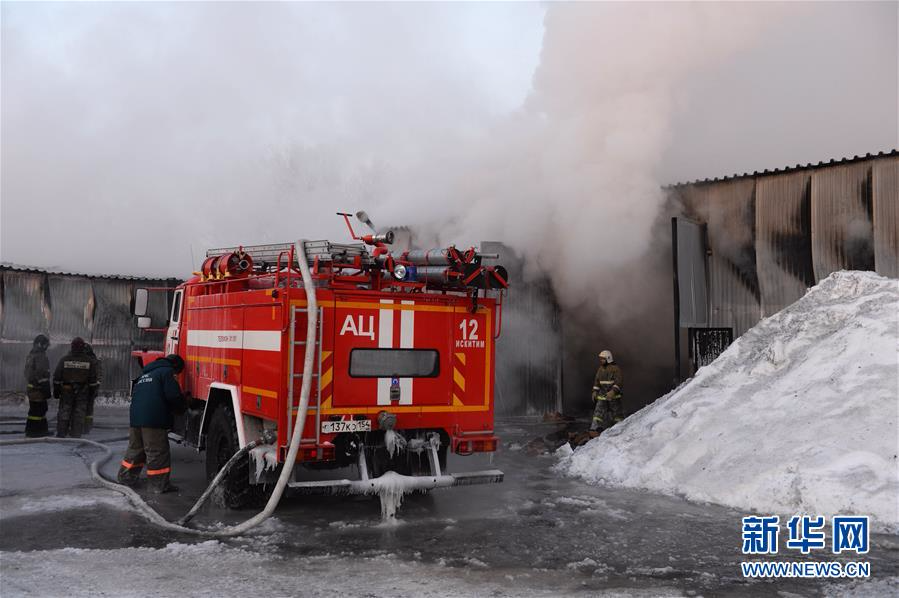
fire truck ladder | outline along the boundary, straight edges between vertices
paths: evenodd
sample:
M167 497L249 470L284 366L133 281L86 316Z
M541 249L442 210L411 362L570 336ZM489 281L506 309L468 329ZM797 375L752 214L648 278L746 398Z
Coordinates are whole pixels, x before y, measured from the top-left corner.
M288 375L287 386L288 390L287 411L287 435L286 444L289 445L293 432L294 417L293 412L295 381L300 380L304 376L304 372L294 372L294 360L297 347L305 347L307 341L301 340L296 340L295 330L298 313L308 313L307 308L292 305L290 315L288 369ZM317 457L321 458L322 449L320 444L321 436L321 386L320 382L322 363L322 332L323 308L319 306L316 330L315 353L315 371L309 374L316 381L316 401L314 406L310 405L308 411L315 411L315 436L311 438L300 438L300 443L314 443L319 451Z

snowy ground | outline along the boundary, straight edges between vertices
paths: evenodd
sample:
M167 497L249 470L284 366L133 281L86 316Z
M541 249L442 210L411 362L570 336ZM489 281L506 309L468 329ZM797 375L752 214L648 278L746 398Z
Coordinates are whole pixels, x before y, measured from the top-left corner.
M768 514L871 515L877 530L899 532L899 335L899 282L867 272L837 272L810 290L802 300L756 325L690 381L560 461L558 470L592 483L656 491Z
M91 483L85 466L99 451L55 445L22 445L0 449L0 596L161 596L288 595L321 596L342 593L365 596L526 596L593 595L650 596L733 595L887 595L895 591L899 577L899 537L876 534L869 559L875 578L863 584L801 580L772 582L743 580L739 573L741 511L640 491L594 486L553 473L554 455L529 455L528 441L557 430L555 425L523 420L502 422L497 426L504 442L493 463L459 459L449 462L456 470L497 467L507 472L502 485L450 489L406 498L395 525L380 524L377 499L285 498L275 518L250 535L220 542L162 531L135 515L124 499ZM192 450L176 447L173 478L181 493L152 498L154 505L171 520L183 514L202 490L202 459ZM98 410L94 440L121 437L127 426L127 409L105 406ZM201 514L203 524L238 522L252 514L209 508ZM13 406L0 410L5 417L22 408ZM115 459L104 471L114 475ZM117 454L125 445L116 441Z

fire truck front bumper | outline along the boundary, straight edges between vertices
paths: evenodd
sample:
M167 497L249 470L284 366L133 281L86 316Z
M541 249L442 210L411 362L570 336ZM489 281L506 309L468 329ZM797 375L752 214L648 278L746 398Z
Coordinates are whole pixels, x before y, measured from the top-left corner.
M499 470L483 470L485 471L466 472L433 476L407 476L389 472L377 478L354 480L343 479L339 480L307 481L289 483L288 487L291 495L345 495L360 494L377 495L386 491L400 490L405 493L457 486L496 483L502 483L505 474Z

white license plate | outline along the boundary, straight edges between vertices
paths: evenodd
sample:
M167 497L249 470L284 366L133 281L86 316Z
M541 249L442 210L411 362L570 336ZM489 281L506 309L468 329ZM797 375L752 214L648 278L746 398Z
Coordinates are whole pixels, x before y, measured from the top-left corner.
M328 434L346 432L367 432L371 431L371 420L344 420L340 421L334 421L322 422L321 427L321 433Z

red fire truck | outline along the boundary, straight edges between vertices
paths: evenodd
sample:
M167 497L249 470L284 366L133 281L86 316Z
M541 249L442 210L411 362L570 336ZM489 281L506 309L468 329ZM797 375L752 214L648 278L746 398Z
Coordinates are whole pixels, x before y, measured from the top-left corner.
M237 450L266 433L277 442L253 450L229 475L224 484L226 501L232 508L248 503L276 478L284 464L293 433L302 432L289 490L302 493L362 493L367 483L390 471L409 477L410 487L420 489L503 481L501 470L446 474L447 450L459 455L495 451L498 440L494 433L494 390L495 340L500 332L502 291L508 287L505 268L485 265L476 249L409 250L393 256L388 247L393 234L355 236L347 214L342 214L356 243L343 244L321 241L210 249L200 271L174 290L163 350L134 351L140 367L171 352L182 356L186 365L179 382L190 397L190 408L177 424L173 437L206 453L206 474L212 478ZM318 312L313 371L304 371L308 304L297 259L304 254L314 285ZM134 302L139 328L152 326L145 314L149 290L137 289ZM298 421L299 389L304 376L312 377L306 421ZM352 466L358 479L321 480L321 470Z

